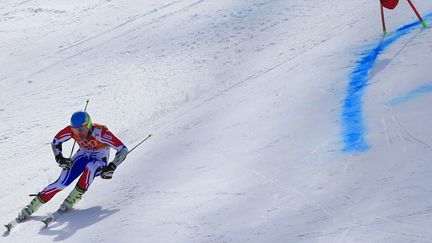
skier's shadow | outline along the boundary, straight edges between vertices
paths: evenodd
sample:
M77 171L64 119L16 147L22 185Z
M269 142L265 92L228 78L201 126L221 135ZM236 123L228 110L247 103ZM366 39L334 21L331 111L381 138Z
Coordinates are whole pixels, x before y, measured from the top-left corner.
M119 209L103 209L99 205L88 209L73 210L63 215L50 225L46 229L45 227L40 230L40 234L53 236L57 236L52 241L63 241L67 239L73 235L81 229L85 228L98 222L103 220L119 211Z

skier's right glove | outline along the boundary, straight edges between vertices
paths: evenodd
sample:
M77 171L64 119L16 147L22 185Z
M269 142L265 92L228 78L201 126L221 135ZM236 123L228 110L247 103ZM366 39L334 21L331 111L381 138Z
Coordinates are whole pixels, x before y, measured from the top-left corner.
M55 157L55 158L60 168L61 167L63 169L69 169L71 168L73 164L71 159L69 158L64 158L62 154L60 154Z

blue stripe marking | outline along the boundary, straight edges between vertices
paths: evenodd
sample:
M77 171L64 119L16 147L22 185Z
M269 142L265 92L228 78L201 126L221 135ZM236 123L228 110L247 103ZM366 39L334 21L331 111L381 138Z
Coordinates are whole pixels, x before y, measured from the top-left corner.
M404 95L393 99L386 103L386 105L391 106L395 106L412 100L420 96L424 95L428 93L432 93L432 84L428 84L430 85L425 85L421 86L416 89L411 91Z
M363 112L362 101L369 79L369 73L376 62L379 55L388 47L404 36L408 34L416 27L420 25L420 22L416 21L399 28L395 33L379 42L375 48L366 51L361 54L361 59L357 62L350 75L350 80L347 89L347 94L343 104L342 115L343 138L344 144L343 152L352 153L368 151L369 147L366 141L365 136L365 123L363 119ZM425 21L432 17L432 12L423 18Z

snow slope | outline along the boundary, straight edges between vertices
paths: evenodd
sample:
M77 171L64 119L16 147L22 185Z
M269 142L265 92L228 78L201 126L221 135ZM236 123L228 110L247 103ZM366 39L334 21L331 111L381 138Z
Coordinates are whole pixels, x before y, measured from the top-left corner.
M2 221L6 223L31 199L26 195L37 192L56 179L60 171L53 158L49 143L57 131L67 125L71 113L83 108L86 99L90 99L89 111L94 121L104 123L131 148L150 132L155 136L132 153L118 169L111 181L96 180L77 207L48 229L43 229L38 219L57 208L73 187L67 188L36 213L32 220L17 227L14 232L0 240L6 242L301 242L432 242L429 226L432 222L432 165L431 110L427 105L432 101L430 69L432 32L416 26L377 56L364 89L361 104L368 150L358 152L344 152L343 110L351 75L362 55L381 42L379 4L364 0L354 2L338 0L326 1L259 0L219 1L199 0L144 1L132 0L26 0L9 0L0 2L0 89L0 145L3 152L0 156L0 169L3 173L0 195ZM399 9L387 13L388 29L394 31L416 19L406 2L401 1ZM417 8L425 15L432 12L432 6L425 1L416 1Z

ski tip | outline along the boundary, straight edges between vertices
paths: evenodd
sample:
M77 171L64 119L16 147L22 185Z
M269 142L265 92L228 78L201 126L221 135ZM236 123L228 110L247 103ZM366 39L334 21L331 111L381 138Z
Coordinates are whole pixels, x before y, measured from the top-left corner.
M3 235L4 236L10 235L9 234L11 230L11 226L9 225L4 225L6 229L6 230Z

